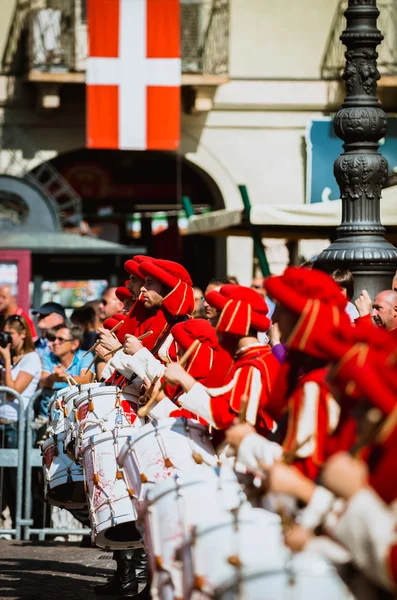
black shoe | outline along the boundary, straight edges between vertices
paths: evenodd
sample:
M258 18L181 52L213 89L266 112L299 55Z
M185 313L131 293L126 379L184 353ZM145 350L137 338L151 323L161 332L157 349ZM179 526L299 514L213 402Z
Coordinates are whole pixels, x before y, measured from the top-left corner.
M147 555L143 549L136 549L133 554L135 562L136 571L138 582L142 583L147 582L148 578L148 562Z
M151 600L150 587L150 586L151 585L147 584L144 589L135 596L135 600Z
M136 578L132 579L131 581L121 582L117 573L112 579L105 584L100 586L95 586L94 590L97 595L104 596L134 597L138 596L138 582Z
M95 593L102 596L135 597L138 593L138 580L136 574L135 562L133 552L130 550L123 551L115 552L114 555L117 565L117 571L110 581L101 586L96 586L94 589Z

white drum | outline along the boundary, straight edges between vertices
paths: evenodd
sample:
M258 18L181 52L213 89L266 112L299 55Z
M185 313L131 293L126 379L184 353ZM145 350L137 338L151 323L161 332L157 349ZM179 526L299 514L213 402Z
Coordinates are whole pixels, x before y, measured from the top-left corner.
M91 436L113 430L115 426L120 427L133 425L133 427L141 427L144 422L136 416L138 406L136 397L122 392L121 389L115 386L100 386L96 387L90 386L90 388L79 395L74 402L74 408L76 412L76 430L77 434L76 443L76 457L79 458L79 450L82 446L84 440Z
M87 504L86 500L83 469L66 455L63 450L64 432L50 437L42 444L41 448L43 459L43 468L45 487L45 498L48 503L60 507L74 509L84 508Z
M145 544L147 548L153 576L152 588L154 596L163 599L188 597L183 595L182 570L182 556L175 553L190 536L194 527L199 523L205 523L210 518L216 521L229 510L236 509L247 501L231 467L214 468L204 465L197 465L187 474L175 475L149 489L145 499L141 506L140 517L143 521Z
M61 389L55 392L51 398L48 406L48 410L49 418L47 430L46 432L47 436L62 434L64 433L64 397L73 389L77 389L76 386L69 386Z
M215 467L218 460L212 445L206 428L196 421L183 418L167 418L160 421L155 420L143 426L128 439L127 444L123 447L118 459L119 466L124 469L128 481L135 497L143 500L147 489L153 485L167 479L175 473L188 473L195 467L199 465L209 465Z
M132 492L126 484L123 473L118 468L116 459L127 438L132 436L136 427L140 427L142 423L135 413L136 397L125 394L118 387L102 386L83 392L75 402L77 413L77 441L76 452L84 470L92 529L92 538L94 543L101 547L112 549L133 548L141 545L141 537L135 526L137 515L130 497Z
M267 571L282 571L285 565L286 553L281 530L281 520L279 516L259 508L254 508L247 502L236 510L220 513L208 514L205 522L199 521L181 550L179 551L183 565L183 576L184 598L191 598L195 592L203 593L205 597L212 598L215 590L231 580L243 568L247 568L251 571L266 568Z
M92 528L92 542L99 547L110 549L123 549L141 547L141 536L135 525L137 515L134 505L131 501L132 492L126 484L123 473L117 466L116 458L127 437L132 434L133 427L116 427L111 431L91 436L85 439L80 449L86 484L90 517Z
M267 569L266 564L262 569L256 570L244 565L239 571L234 578L221 587L217 589L212 597L218 600L266 600L305 600L317 598L324 600L351 600L352 596L332 565L322 557L313 553L304 552L294 555L288 553L285 568L281 570ZM196 598L193 594L192 599Z
M64 451L73 461L75 458L75 444L77 433L77 413L74 405L81 394L88 390L103 386L103 383L89 383L71 387L63 397L63 408L65 425L64 426L65 435L64 440Z

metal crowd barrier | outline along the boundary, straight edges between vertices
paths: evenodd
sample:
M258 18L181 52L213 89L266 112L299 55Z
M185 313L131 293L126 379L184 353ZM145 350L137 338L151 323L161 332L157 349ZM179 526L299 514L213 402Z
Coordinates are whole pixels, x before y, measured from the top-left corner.
M0 393L3 392L12 396L18 401L18 447L14 449L8 448L0 448L0 468L17 468L16 489L16 514L14 527L7 529L0 529L0 534L9 534L14 535L16 540L21 540L21 529L24 524L22 517L23 489L24 481L24 460L25 438L25 427L24 404L22 396L13 389L6 386L0 386ZM2 495L4 489L0 489L0 495Z
M26 492L25 499L24 512L25 518L23 519L24 531L23 540L29 540L32 535L38 535L39 540L44 540L46 535L60 535L64 536L73 535L91 535L91 529L73 529L49 527L32 528L33 522L31 517L32 511L32 495L31 491L32 469L36 467L42 467L42 458L40 448L33 448L32 445L34 424L33 420L34 412L34 406L36 399L42 394L40 389L31 397L27 410L26 447L27 448L25 464L25 486Z

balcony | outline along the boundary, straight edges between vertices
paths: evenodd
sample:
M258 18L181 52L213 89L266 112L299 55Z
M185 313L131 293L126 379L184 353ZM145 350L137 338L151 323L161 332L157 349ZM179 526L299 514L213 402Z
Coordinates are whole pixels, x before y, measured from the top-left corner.
M382 43L378 48L379 57L378 60L378 68L382 77L378 83L379 88L397 87L397 0L378 0L377 4L380 14L377 24L385 38ZM334 18L325 53L321 71L322 78L328 80L341 79L345 64L344 53L346 50L339 38L346 25L346 21L344 14L348 4L347 0L341 0L339 4Z
M84 83L87 48L86 0L19 0L16 7L12 24L2 62L3 75L24 75L28 81L45 84ZM182 85L197 86L214 86L228 81L229 7L229 0L181 0L181 43L182 65Z

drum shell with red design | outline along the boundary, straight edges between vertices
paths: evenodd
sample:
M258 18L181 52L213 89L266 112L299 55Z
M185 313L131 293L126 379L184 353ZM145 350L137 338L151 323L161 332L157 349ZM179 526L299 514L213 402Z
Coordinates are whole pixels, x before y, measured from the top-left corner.
M57 390L51 398L48 407L48 413L49 417L48 424L47 435L54 435L63 434L65 425L64 412L64 397L73 390L78 390L77 386L70 386Z
M144 501L140 504L139 519L143 523L144 537L152 572L156 574L155 581L158 597L163 597L168 591L170 579L176 592L176 597L185 598L183 590L183 574L181 557L177 553L183 546L185 539L189 537L198 523L217 522L223 515L247 502L246 497L241 488L233 471L229 466L214 468L204 465L197 465L188 473L176 474L148 489Z
M45 498L48 503L62 508L73 509L78 509L86 507L86 499L84 485L84 474L81 466L77 464L66 455L63 450L64 434L61 434L49 437L41 446L43 461L43 470L45 486Z
M137 516L134 505L131 501L130 493L123 474L118 467L116 457L125 441L133 432L133 426L115 426L112 430L86 437L80 449L80 454L85 476L88 504L92 529L92 540L95 545L108 549L123 549L141 547L141 536L135 526Z
M155 484L165 480L172 475L191 472L195 467L202 465L216 466L218 460L213 447L206 427L194 420L182 418L166 418L146 424L133 432L118 457L118 463L124 470L130 486L134 491L134 497L143 500L145 496L145 491Z
M90 383L88 384L81 384L77 386L73 386L67 393L63 395L64 427L65 434L64 441L64 451L73 461L75 458L76 427L77 423L75 404L79 397L87 391L103 386L103 383Z
M135 428L139 427L145 422L137 417L137 397L124 393L115 386L99 386L85 391L74 400L74 408L76 416L75 437L75 455L77 460L81 460L82 449L85 441L91 437L108 431L112 431L115 427L125 427L132 426Z

